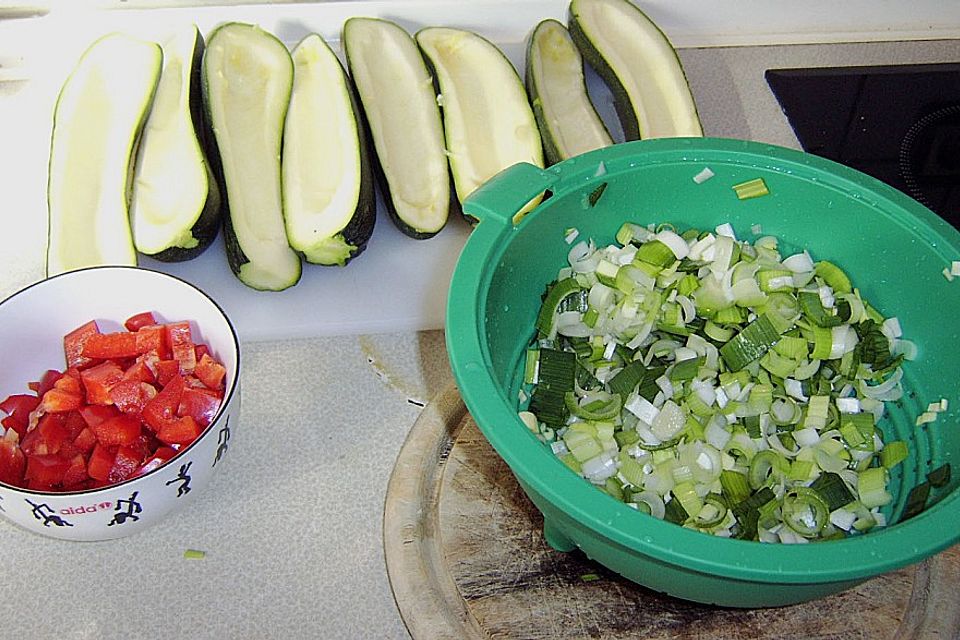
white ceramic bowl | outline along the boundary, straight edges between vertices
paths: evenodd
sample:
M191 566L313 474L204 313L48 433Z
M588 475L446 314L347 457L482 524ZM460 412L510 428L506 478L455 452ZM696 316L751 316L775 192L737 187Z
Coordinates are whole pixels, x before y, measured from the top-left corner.
M27 384L48 369L64 370L63 335L94 318L103 332L120 330L125 319L139 312L151 311L163 322L190 320L194 341L205 343L227 370L223 402L213 420L195 441L162 466L141 476L101 489L64 493L30 491L0 483L0 514L27 530L47 536L72 540L101 540L122 537L140 531L185 506L207 485L232 445L240 407L240 349L236 331L219 306L208 295L181 279L152 270L130 267L95 267L58 275L29 286L0 303L0 400L14 393L28 393Z

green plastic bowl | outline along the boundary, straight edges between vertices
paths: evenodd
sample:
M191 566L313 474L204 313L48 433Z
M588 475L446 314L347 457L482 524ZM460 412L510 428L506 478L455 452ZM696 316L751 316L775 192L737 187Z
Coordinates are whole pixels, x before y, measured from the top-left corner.
M925 512L899 523L908 493L935 468L960 459L956 371L960 362L960 281L949 282L941 271L960 257L960 234L936 215L893 188L847 167L799 151L746 141L706 138L649 140L622 144L579 156L544 170L522 163L501 172L465 201L464 212L478 220L455 267L448 298L446 338L452 369L465 404L489 442L510 467L524 491L543 514L546 541L562 552L580 547L586 555L638 584L684 599L732 607L780 606L810 600L850 588L872 577L922 560L960 541L960 492L957 472L947 486L932 491ZM568 470L517 418L517 404L525 349L531 339L542 293L567 259L566 229L577 228L581 238L610 244L622 221L646 224L669 222L680 228L710 229L729 221L740 238L754 238L754 225L779 238L784 256L801 247L844 268L857 288L886 315L898 315L906 336L919 346L918 359L905 365L903 400L889 409L880 426L886 439L907 440L912 456L891 473L892 503L885 508L891 525L850 539L803 545L768 544L714 537L642 514L604 494ZM771 194L741 202L731 186L761 176ZM950 408L933 423L916 428L915 419L929 403L948 398ZM519 221L514 215L543 190L550 196ZM706 166L716 175L699 185L692 179Z

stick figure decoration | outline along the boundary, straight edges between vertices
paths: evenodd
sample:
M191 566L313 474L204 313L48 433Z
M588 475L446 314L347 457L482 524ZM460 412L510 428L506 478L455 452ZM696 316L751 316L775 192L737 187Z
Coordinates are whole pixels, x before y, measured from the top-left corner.
M116 513L108 526L121 525L129 521L135 521L139 520L139 514L142 510L141 505L136 500L139 492L134 491L128 499L118 499L115 508Z
M191 488L189 485L191 479L188 472L193 462L189 462L180 466L178 475L165 483L168 486L178 482L180 483L177 489L177 498L181 497L189 492Z
M229 419L231 418L228 416L223 427L221 429L218 436L218 445L212 466L215 466L220 461L222 456L227 451L230 438Z
M73 526L71 523L65 520L56 513L50 506L45 503L37 504L27 499L24 500L32 507L32 514L38 520L40 520L44 527L49 527L52 525L60 527L67 526Z

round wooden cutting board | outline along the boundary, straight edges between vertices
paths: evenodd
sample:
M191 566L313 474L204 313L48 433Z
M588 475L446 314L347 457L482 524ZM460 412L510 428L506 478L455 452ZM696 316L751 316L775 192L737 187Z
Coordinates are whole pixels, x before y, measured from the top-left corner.
M559 553L548 546L542 536L542 516L524 495L510 471L473 422L454 386L430 402L412 429L400 453L388 487L384 519L384 545L388 575L400 613L414 640L504 638L532 640L586 638L619 639L844 640L960 639L960 545L918 564L876 578L848 591L824 599L783 608L748 610L718 608L672 598L631 583L576 552Z

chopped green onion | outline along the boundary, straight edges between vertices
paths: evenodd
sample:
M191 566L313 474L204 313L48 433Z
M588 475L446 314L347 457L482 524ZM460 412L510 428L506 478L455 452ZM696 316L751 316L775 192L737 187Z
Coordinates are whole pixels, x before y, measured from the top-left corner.
M814 272L816 276L822 278L825 283L832 288L835 293L840 294L850 293L852 290L852 285L848 277L845 272L833 263L824 260L816 263Z
M570 266L559 268L556 282L547 288L537 320L537 333L521 362L523 377L518 412L528 427L563 463L598 489L638 511L711 534L750 540L794 542L831 540L859 534L887 523L879 508L891 502L889 471L910 456L905 441L883 442L877 423L885 403L903 396L901 364L919 351L909 348L895 317L885 318L855 291L840 268L826 261L814 262L806 250L782 259L776 237L739 241L731 224L719 225L714 232L624 223L617 234L618 245L599 247L583 239L567 253ZM925 489L949 483L949 466L930 472ZM929 421L947 409L942 400L926 407Z
M184 559L201 559L205 558L206 553L201 550L190 549L186 549L183 554Z
M738 371L763 355L781 338L779 333L768 315L761 315L749 324L732 339L720 348L720 354L729 368L734 371Z
M883 467L871 467L859 473L858 487L859 499L862 504L868 508L882 506L888 503L892 500L892 496L887 492L887 485L889 478L887 469Z
M765 182L762 178L755 178L755 179L734 185L733 187L738 199L742 200L752 198L768 195L769 191Z
M907 459L909 452L907 443L899 440L886 443L880 453L880 459L881 463L885 468L890 469Z
M537 329L544 335L551 335L555 326L558 307L568 296L581 290L581 287L575 278L568 278L557 282L548 290L536 322Z

